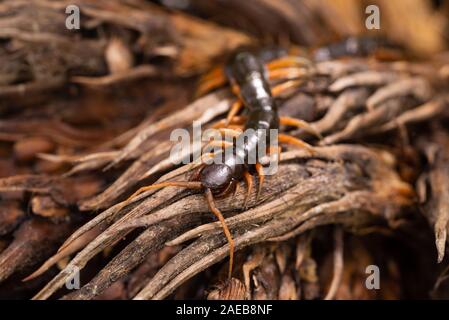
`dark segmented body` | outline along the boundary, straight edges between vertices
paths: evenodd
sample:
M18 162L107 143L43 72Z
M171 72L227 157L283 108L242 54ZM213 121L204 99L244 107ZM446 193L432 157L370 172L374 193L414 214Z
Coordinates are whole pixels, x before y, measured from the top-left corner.
M220 184L220 177L224 176L230 171L234 180L241 179L244 171L251 163L254 155L257 155L257 150L264 138L265 146L268 146L268 140L270 136L270 129L279 129L279 117L276 102L272 95L270 87L267 79L265 67L260 60L253 54L249 52L239 52L232 57L226 67L226 75L233 87L238 87L239 95L247 111L247 120L244 133L244 142L225 148L223 154L218 156L225 166L215 166L205 167L202 171L204 179L209 178L211 190L213 189L212 180L215 179L216 186Z
M400 46L394 44L383 38L379 37L350 37L345 40L322 47L315 50L313 54L315 61L322 61L334 59L346 56L367 56L375 52L380 49L388 49L401 50Z

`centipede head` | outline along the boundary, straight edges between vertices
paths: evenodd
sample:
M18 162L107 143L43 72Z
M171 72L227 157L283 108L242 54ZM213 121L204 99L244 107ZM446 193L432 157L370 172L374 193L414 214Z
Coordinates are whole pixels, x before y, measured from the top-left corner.
M228 165L224 164L212 164L202 167L198 175L198 179L204 187L209 189L215 194L221 194L225 192L232 186L234 182L233 173L231 169Z
M216 206L214 200L214 196L219 196L227 194L228 191L232 189L236 181L233 176L231 168L225 164L211 164L199 167L195 175L188 181L166 181L156 184L140 188L126 200L121 203L122 207L126 206L133 198L145 191L153 189L157 189L167 187L180 187L190 189L202 190L206 199L208 205L210 209L219 220L222 225L225 235L229 243L230 249L229 278L232 276L232 270L234 250L234 242L231 234L226 224L225 219L218 208Z

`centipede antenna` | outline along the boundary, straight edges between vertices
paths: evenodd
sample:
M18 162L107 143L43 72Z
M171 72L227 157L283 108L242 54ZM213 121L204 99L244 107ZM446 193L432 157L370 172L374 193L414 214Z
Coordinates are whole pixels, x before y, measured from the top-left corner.
M210 210L211 210L221 223L223 230L229 244L229 267L228 278L230 279L232 275L234 255L234 250L235 246L234 241L223 216L217 207L216 207L214 199L211 190L207 188L205 191L205 196Z
M203 188L203 186L201 182L193 181L166 181L168 182L163 182L156 184L151 185L142 187L140 188L124 201L122 202L121 203L121 208L125 207L129 202L140 194L144 192L149 190L158 189L171 186L180 187L191 189L199 189Z

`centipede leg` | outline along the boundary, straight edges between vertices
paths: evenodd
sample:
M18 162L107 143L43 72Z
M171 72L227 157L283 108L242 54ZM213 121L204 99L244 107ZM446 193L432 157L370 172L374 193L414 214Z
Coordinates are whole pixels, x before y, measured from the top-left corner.
M224 74L223 69L222 67L216 67L211 71L201 78L198 86L195 93L194 97L199 97L213 90L222 86L224 86L227 81L227 80Z
M213 90L223 86L225 85L226 81L224 78L216 78L218 79L213 79L199 85L194 95L195 99L196 98L200 97Z
M234 138L237 137L242 134L242 130L236 129L232 129L228 127L226 128L222 128L218 129L220 133L226 137L230 137Z
M308 59L296 56L288 56L273 60L267 63L266 66L269 71L272 70L283 68L296 67L309 67L313 64Z
M280 159L280 156L282 149L280 146L275 147L273 146L269 146L268 151L268 155L270 155L274 153L277 153L277 161L281 160Z
M244 116L234 116L231 120L230 124L242 125L245 123L246 119L246 117ZM212 128L219 129L217 128L222 128L226 127L226 119L222 119L214 123L211 127Z
M228 278L231 278L232 274L233 267L234 253L235 244L231 234L223 216L217 207L216 207L214 199L212 193L210 189L206 189L205 191L205 195L209 208L214 214L220 222L222 226L225 235L229 244L229 267Z
M290 79L294 79L303 77L308 75L309 71L303 68L296 68L291 67L287 68L270 70L268 75L268 79L271 80Z
M205 149L211 147L216 147L225 148L233 145L233 143L228 141L222 140L213 140L206 144L206 145L203 149L203 150L207 150Z
M248 171L245 171L244 174L244 176L247 188L247 191L244 202L244 209L246 209L247 208L247 204L250 196L251 195L251 191L253 186L253 179L251 175Z
M278 141L281 143L285 143L295 145L306 149L312 154L316 153L315 152L312 146L305 142L295 137L284 134L279 134L278 137Z
M266 67L269 72L269 79L272 80L281 78L286 77L286 78L295 77L301 77L309 74L310 71L313 67L313 63L308 59L303 57L290 55L273 60L267 63Z
M229 129L243 131L244 127L244 125L240 125L230 124L232 125L228 125L227 128Z
M202 150L207 150L207 148L214 147L219 147L222 149L232 146L234 144L230 141L226 140L226 138L234 138L239 136L242 132L242 130L238 130L229 128L220 128L219 131L222 135L222 139L220 140L214 140L210 141L204 146Z
M322 135L313 127L310 124L303 120L289 117L280 117L280 124L282 125L293 126L304 130L316 136L320 139L322 139Z
M284 82L275 86L271 89L272 95L276 97L289 90L293 88L295 88L301 85L304 82L301 80L291 80Z
M241 99L237 100L233 103L225 121L225 125L228 125L241 109L243 105Z
M240 189L240 184L238 183L236 183L234 191L234 196L235 196L239 193Z
M223 152L221 151L218 153L210 152L203 154L202 154L200 158L194 161L199 161L200 164L204 164L208 162L204 161L206 160L215 158L213 157Z
M203 76L201 78L200 82L206 81L224 76L224 72L222 64L214 67Z
M256 198L256 202L258 200L261 192L265 177L265 176L264 172L263 167L260 163L256 163L255 168L258 175L259 181Z

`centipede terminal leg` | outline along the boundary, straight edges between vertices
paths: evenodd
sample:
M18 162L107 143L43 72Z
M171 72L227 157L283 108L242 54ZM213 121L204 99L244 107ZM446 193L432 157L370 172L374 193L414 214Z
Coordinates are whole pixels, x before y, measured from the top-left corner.
M278 141L281 143L291 144L294 145L304 148L312 154L316 153L312 146L305 142L295 137L284 134L279 134L278 137Z
M314 135L320 139L322 139L323 138L321 134L313 127L310 124L303 120L289 117L280 117L280 124L282 125L293 126L304 130Z

